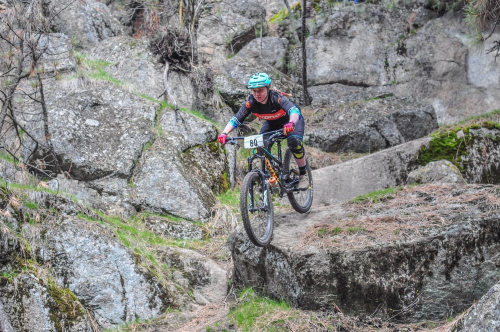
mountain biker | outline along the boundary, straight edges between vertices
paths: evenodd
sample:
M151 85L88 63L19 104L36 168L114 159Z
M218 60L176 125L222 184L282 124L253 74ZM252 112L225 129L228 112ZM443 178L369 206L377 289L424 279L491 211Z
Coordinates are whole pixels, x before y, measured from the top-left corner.
M218 140L221 144L225 144L228 134L241 125L246 117L251 113L265 121L260 131L261 134L276 130L283 128L283 131L287 138L288 145L299 167L299 181L298 188L303 189L309 187L309 179L306 170L306 160L303 139L305 123L300 110L298 106L291 102L286 96L279 92L270 89L271 79L267 73L259 72L251 76L248 82L248 88L252 90L252 95L249 96L248 100L229 121L222 133L218 136Z

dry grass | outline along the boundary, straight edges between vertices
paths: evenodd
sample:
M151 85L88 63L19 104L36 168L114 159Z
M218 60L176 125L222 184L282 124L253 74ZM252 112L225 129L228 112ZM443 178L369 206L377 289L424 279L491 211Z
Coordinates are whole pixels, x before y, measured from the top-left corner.
M500 206L500 187L490 185L479 185L464 187L456 187L449 185L429 185L403 189L396 193L379 198L377 203L369 200L360 204L354 203L343 203L344 212L329 222L312 226L307 230L294 250L299 250L309 246L315 246L322 249L355 249L379 245L383 243L396 243L419 238L431 232L435 232L440 228L449 224L459 215L473 215L478 218L497 210Z

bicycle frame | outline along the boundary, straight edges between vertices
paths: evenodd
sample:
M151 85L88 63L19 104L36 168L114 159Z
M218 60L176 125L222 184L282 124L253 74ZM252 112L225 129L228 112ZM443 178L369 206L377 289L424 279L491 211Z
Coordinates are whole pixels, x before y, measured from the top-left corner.
M270 177L270 173L274 172L277 177L279 191L278 193L280 197L283 197L285 193L289 193L295 190L294 187L298 182L298 178L290 183L284 183L288 178L289 174L283 172L283 159L281 146L281 142L285 137L281 129L273 132L264 133L264 135L271 135L269 138L269 146L272 147L276 142L278 150L278 157L275 156L269 151L263 147L257 147L254 151L254 155L248 158L248 172L259 172L261 175L262 183L262 187L267 194L268 185L267 181ZM253 213L258 210L265 210L267 206L256 208L253 199L254 196L252 188L249 193L250 193L252 198L250 204L249 211ZM258 171L253 169L253 161L256 159L260 159L261 163L261 167ZM235 140L244 139L244 137L232 137L228 143L232 144L236 144ZM266 164L266 159L269 164L269 166ZM267 168L270 172L265 172ZM272 162L275 166L273 167Z
M283 198L284 194L292 191L294 185L299 181L297 180L290 183L284 183L288 178L289 174L283 172L283 164L281 142L283 140L283 136L281 136L281 130L277 130L270 138L270 142L269 146L272 147L275 143L277 144L278 156L276 157L269 151L263 147L256 148L253 156L248 157L248 172L257 171L262 174L263 184L263 188L267 188L267 181L272 173L275 173L279 186L279 196ZM261 166L260 170L253 170L253 161L260 158ZM269 170L269 173L265 172L266 168ZM276 165L273 167L272 162ZM251 203L253 207L253 202L251 202Z

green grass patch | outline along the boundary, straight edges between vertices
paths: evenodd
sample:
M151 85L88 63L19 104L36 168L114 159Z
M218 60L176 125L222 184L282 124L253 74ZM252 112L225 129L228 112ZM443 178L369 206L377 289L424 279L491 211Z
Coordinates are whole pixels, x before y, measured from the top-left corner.
M29 202L23 202L24 206L30 209L34 210L38 210L39 208L38 204L36 202L32 202L28 201Z
M234 189L230 189L218 196L217 197L220 203L224 205L233 206L231 207L235 206L238 207L240 202L240 191L239 187Z
M2 152L0 152L0 159L7 161L7 162L15 164L17 162L15 158L9 154Z
M289 304L284 301L276 301L269 298L257 295L252 288L245 288L240 294L239 298L241 303L228 314L241 331L247 332L256 330L260 327L259 325L267 323L260 320L263 316L268 316L278 311L291 311Z
M17 277L18 273L13 271L5 271L0 273L0 279L5 279L9 281L11 283L15 281L13 280Z
M27 190L41 192L45 192L50 193L55 195L60 194L66 197L75 201L77 201L76 200L75 196L69 194L43 187L35 185L36 184L31 185L27 185L15 183L10 183L12 182L7 183L4 179L0 178L0 187L3 188L14 189ZM33 178L34 182L38 181Z
M391 187L383 190L375 191L366 194L360 195L350 200L350 203L359 204L367 202L371 202L376 203L382 198L393 194L398 190L401 188L397 188Z
M361 232L366 230L365 227L361 226L351 226L346 229L346 232L350 234L355 233Z

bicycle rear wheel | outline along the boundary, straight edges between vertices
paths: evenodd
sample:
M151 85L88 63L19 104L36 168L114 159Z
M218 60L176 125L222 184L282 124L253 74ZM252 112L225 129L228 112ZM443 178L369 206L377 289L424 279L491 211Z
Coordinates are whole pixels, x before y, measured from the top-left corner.
M240 199L240 206L243 223L248 236L255 245L263 247L269 244L272 238L274 218L274 213L272 199L272 195L269 189L263 189L262 175L258 172L249 172L245 177L241 188Z
M291 192L287 194L290 203L295 210L300 213L304 213L308 212L311 207L313 199L313 185L312 172L309 163L307 163L306 171L308 175L309 181L309 187L306 189L295 189ZM284 171L289 173L289 181L292 182L299 179L299 168L293 155L290 149L287 149L283 165L284 165Z

